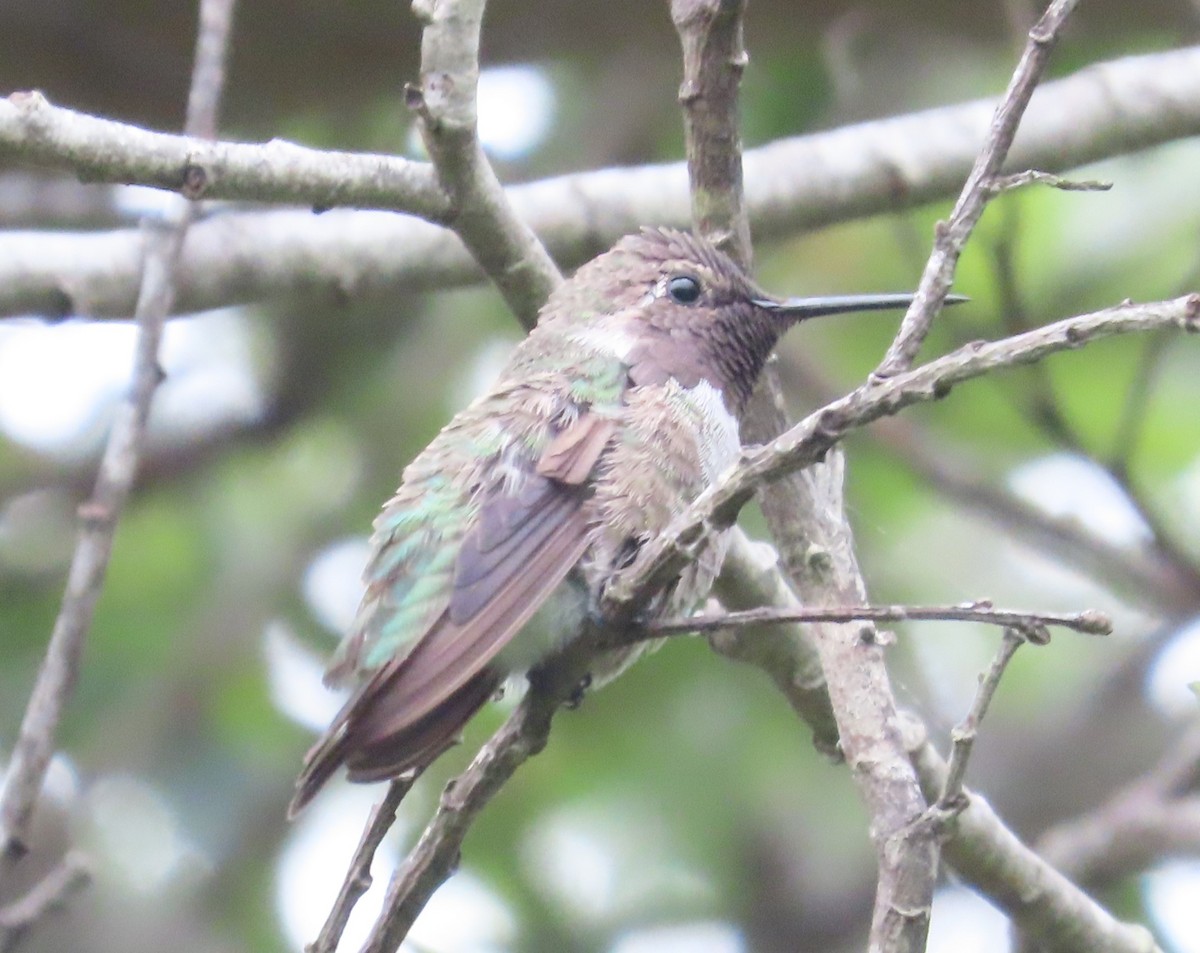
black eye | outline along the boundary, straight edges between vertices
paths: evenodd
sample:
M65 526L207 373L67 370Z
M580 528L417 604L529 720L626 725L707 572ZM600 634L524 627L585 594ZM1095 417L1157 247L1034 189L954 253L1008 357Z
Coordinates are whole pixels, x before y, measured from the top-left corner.
M701 291L700 283L696 278L688 275L679 275L669 279L666 287L671 299L678 303L685 304L690 304L694 302L700 297Z

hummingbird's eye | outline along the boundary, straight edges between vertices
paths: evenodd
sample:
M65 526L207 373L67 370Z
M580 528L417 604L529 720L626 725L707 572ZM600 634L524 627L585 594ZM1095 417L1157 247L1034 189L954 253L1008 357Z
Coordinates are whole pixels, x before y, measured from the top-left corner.
M701 291L700 283L695 277L688 275L678 275L669 279L666 286L667 291L672 300L678 303L685 304L692 304L700 297Z

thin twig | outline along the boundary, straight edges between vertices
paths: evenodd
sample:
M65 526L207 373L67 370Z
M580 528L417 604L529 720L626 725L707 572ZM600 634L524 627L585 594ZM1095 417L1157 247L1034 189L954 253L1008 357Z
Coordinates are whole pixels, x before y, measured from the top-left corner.
M1025 50L994 116L985 145L981 151L947 222L938 226L934 248L916 293L916 299L904 319L898 334L874 373L881 377L891 376L911 367L927 335L937 310L951 288L958 259L994 191L993 186L1007 157L1023 115L1047 65L1049 57L1068 18L1080 0L1054 0L1030 33Z
M870 438L950 501L993 522L1001 530L1030 546L1043 547L1086 574L1095 576L1130 603L1169 617L1188 617L1200 608L1200 588L1186 570L1168 562L1154 549L1121 546L1101 538L1077 520L1053 516L1004 487L992 484L965 445L948 444L909 415L884 419L869 431ZM791 356L783 365L790 378L788 383L801 393L809 406L820 406L835 399L840 393L813 362ZM1149 336L1164 343L1174 338L1168 334ZM1027 330L1024 323L1017 330Z
M89 865L83 854L77 851L71 851L21 898L0 909L0 953L7 953L16 948L29 929L49 914L63 908L74 894L86 886L91 877Z
M1006 175L995 175L985 188L994 195L1024 187L1033 184L1039 184L1063 191L1099 192L1111 190L1114 184L1110 181L1098 180L1075 180L1051 173L1037 170L1027 170L1022 172Z
M175 272L183 239L194 214L194 203L181 200L168 221L148 229L142 278L135 315L138 331L130 394L118 410L99 468L92 497L79 507L80 530L60 611L16 742L0 809L3 831L0 855L0 872L8 871L26 851L29 827L55 743L59 721L77 679L83 647L105 579L116 527L132 486L145 441L150 405L164 374L157 360L165 319L173 304ZM186 124L189 135L211 134L215 124L234 0L203 0Z
M417 774L406 774L392 781L383 799L372 809L336 900L316 940L305 946L306 953L334 953L357 902L372 884L371 868L376 851L393 824L400 804L415 782Z
M769 624L866 621L881 622L924 621L968 621L1013 628L1020 631L1025 639L1036 644L1049 642L1048 626L1064 627L1083 634L1096 635L1111 635L1112 623L1106 615L1092 609L1074 614L1021 612L995 609L986 600L954 606L911 606L901 605L833 607L807 607L795 609L764 608L654 621L646 625L647 637L689 633L706 633L730 628Z
M446 786L435 815L391 880L382 912L363 948L363 953L391 953L398 948L434 891L448 878L457 865L463 841L476 816L522 764L545 747L554 713L576 692L594 654L594 643L586 636L567 647L559 657L530 673L530 689L501 727L483 747L465 771Z
M957 874L1039 942L1039 949L1061 953L1086 950L1090 953L1161 953L1151 934L1142 926L1120 922L1071 881L1022 843L994 812L986 800L968 791L964 810L946 821L946 838L942 852ZM946 786L947 766L917 725L907 740L927 795L935 799Z
M981 679L971 709L963 721L956 725L951 734L952 745L944 783L933 808L939 811L957 811L964 798L963 784L967 767L979 727L1011 659L1026 639L1016 628L1007 628L1002 641L987 671Z

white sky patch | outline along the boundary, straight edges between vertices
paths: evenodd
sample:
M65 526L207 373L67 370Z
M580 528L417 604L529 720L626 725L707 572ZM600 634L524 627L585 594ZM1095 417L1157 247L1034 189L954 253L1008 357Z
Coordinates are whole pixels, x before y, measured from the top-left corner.
M348 631L355 617L364 589L362 578L370 553L368 537L356 536L336 541L319 552L310 563L303 578L303 594L312 612L321 624L340 637Z
M279 857L276 875L276 907L289 948L299 951L316 938L337 895L371 807L383 794L380 786L353 786L335 781L311 803L297 821ZM371 925L381 910L390 869L396 861L394 842L390 834L377 852L373 869L373 884L356 905L342 938L340 950L358 950L366 939ZM402 810L391 835L407 827Z
M1200 682L1200 619L1194 619L1177 631L1158 654L1147 673L1146 692L1152 704L1168 717L1183 718L1195 715L1200 709L1200 700L1190 687L1191 683Z
M1200 860L1168 862L1147 873L1142 879L1145 901L1152 917L1165 942L1164 946L1176 953L1200 953L1200 932L1197 928L1197 899L1200 895Z
M587 924L601 923L612 914L615 905L620 871L617 858L609 844L569 812L563 811L538 820L522 846L525 859L544 888L553 894L579 920Z
M1007 953L1010 947L1007 918L979 896L964 888L955 887L937 891L934 898L926 953Z
M42 795L62 805L69 805L80 795L80 785L75 765L65 756L56 752L49 763L41 791ZM0 792L5 788L11 751L6 749L0 749Z
M178 193L139 185L119 185L112 188L112 203L117 212L128 217L139 219L146 217L161 218L178 198Z
M42 788L42 795L65 805L71 804L80 794L80 784L78 774L74 764L64 754L56 753L51 759Z
M528 65L510 65L483 69L480 74L478 90L478 124L480 140L485 150L502 159L518 159L530 152L542 142L553 118L556 104L553 87L542 69Z
M279 710L294 721L316 732L324 731L345 701L345 693L328 690L322 682L326 661L298 639L290 627L280 619L269 621L263 632L263 648L271 700Z
M37 450L69 457L88 453L100 442L117 404L129 389L137 331L130 322L69 322L52 326L36 321L16 321L0 326L0 427L12 440ZM160 361L168 377L155 397L151 433L179 438L235 421L251 420L262 411L262 396L254 374L249 331L241 309L225 309L167 322Z
M611 953L743 953L747 946L740 931L730 924L717 921L708 921L642 929L624 934L612 946Z
M250 330L244 309L230 308L211 311L193 317L174 319L168 322L162 345L161 362L168 376L155 399L155 412L160 431L172 436L187 436L219 424L253 421L263 411L263 397L254 372Z
M527 832L521 845L521 858L532 880L582 926L594 926L645 918L663 906L685 905L689 907L713 902L714 890L708 880L679 859L662 820L615 800L561 808L539 817Z
M93 850L103 856L105 862L96 867L116 876L123 885L136 892L149 895L159 893L180 873L186 862L202 862L202 855L185 837L176 816L163 796L152 786L131 776L112 775L98 779L85 796L90 809L91 835L95 843Z
M1114 480L1099 467L1082 457L1067 453L1056 453L1030 461L1016 468L1010 476L1009 481L1014 491L1054 517L1073 519L1110 542L1119 545L1133 545L1147 541L1151 534Z
M0 427L15 441L40 450L64 450L69 443L81 439L96 421L99 406L113 404L128 385L136 329L126 323L46 325L32 322L18 322L0 326Z

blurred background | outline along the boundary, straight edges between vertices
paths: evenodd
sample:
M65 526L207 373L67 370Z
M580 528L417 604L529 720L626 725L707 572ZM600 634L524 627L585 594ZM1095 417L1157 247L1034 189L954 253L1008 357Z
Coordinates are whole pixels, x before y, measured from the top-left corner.
M174 319L168 328L149 456L125 518L24 870L31 882L72 843L93 857L96 883L24 941L24 950L296 951L315 937L378 790L336 783L293 825L283 814L303 752L340 703L319 685L321 667L355 609L370 522L408 460L490 379L521 332L490 287L424 295L302 295ZM1118 623L1109 640L1058 634L1050 646L1018 653L977 746L969 780L1030 843L1153 766L1196 715L1200 648L1200 414L1195 413L1200 344L1176 334L1114 340L973 385L849 441L849 502L872 599L925 604L991 598L999 605L1044 610L1105 609ZM494 800L467 840L461 870L436 896L409 939L411 951L836 951L862 948L875 883L865 817L846 771L825 761L764 677L715 657L701 640L680 638L556 721L550 745ZM0 765L10 750L57 608L74 539L74 508L86 494L133 356L131 325L11 315L0 321ZM962 261L956 287L973 301L945 316L926 353L1119 302L1175 296L1200 284L1200 144L1187 140L1077 172L1115 183L1101 195L1028 189L995 202ZM534 0L493 0L485 24L480 133L506 182L608 165L682 159L677 43L663 2L560 3L552 17ZM756 0L749 5L743 111L746 144L1002 91L1036 7L1020 0L988 5L916 0L898 4ZM419 31L405 4L384 0L261 0L238 8L222 135L419 155L400 90L417 73ZM194 36L195 4L124 0L5 0L0 6L0 92L38 87L55 103L169 131L181 127ZM757 249L761 283L779 294L898 290L915 286L941 206L837 226ZM947 623L903 626L890 660L897 693L943 741L969 704L998 633ZM162 196L145 189L80 184L33 168L0 165L0 229L107 230L159 212ZM1055 76L1107 58L1197 43L1200 9L1194 2L1096 0L1082 5L1052 63ZM879 316L824 322L786 340L781 369L797 413L851 387L878 361L895 325ZM1200 860L1177 857L1089 884L1118 915L1147 923L1173 953L1199 951ZM1002 918L951 880L937 896L931 951L1007 950ZM381 860L394 859L415 838L445 782L500 722L512 700L488 708L408 798ZM352 949L379 901L375 890L361 904L343 948Z

